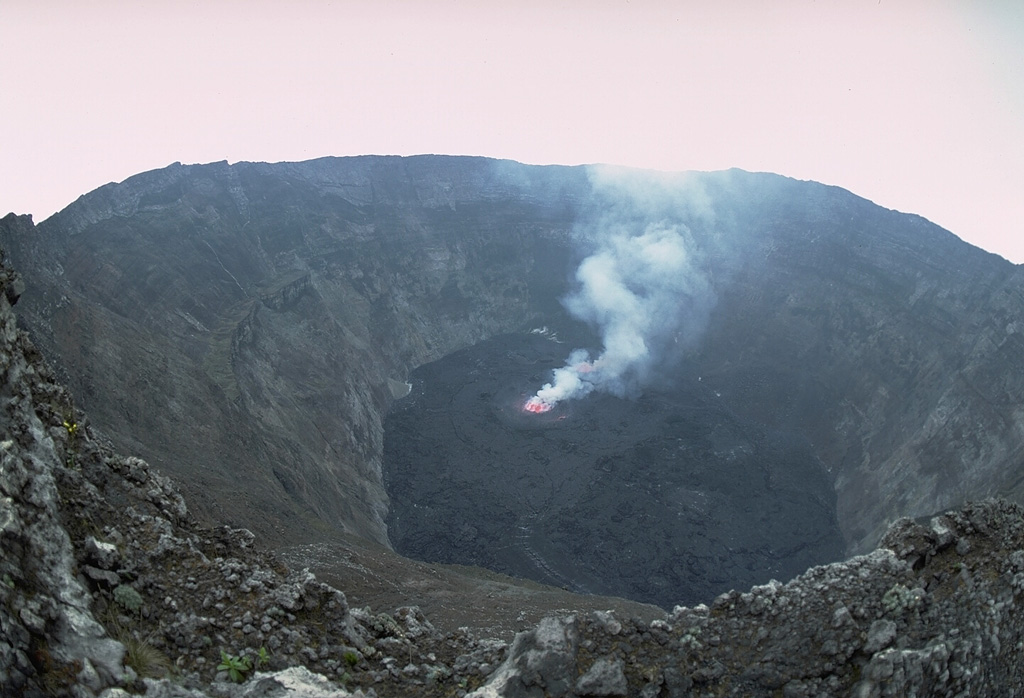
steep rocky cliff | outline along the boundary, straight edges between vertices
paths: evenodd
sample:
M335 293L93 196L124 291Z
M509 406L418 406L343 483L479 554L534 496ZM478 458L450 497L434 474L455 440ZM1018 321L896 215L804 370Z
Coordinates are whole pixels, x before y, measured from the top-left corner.
M724 289L700 358L701 369L737 411L773 426L798 425L836 478L839 520L851 550L867 551L895 517L923 515L971 498L998 493L1021 500L1024 337L1021 333L1024 268L970 246L919 217L885 210L840 190L776 178L763 178L750 189L739 225L752 234L742 269Z
M436 629L418 608L391 603L384 612L349 607L346 596L302 568L291 570L278 558L256 550L254 534L244 529L199 527L173 482L139 458L118 455L97 434L15 321L11 306L25 286L7 265L0 250L0 486L0 696L62 696L118 698L128 692L181 698L253 696L276 690L297 696L346 696L359 685L380 696L444 695L479 684L504 656L512 626L493 622L500 614L447 615ZM616 608L650 618L660 614L656 609L598 597L572 597L557 590L474 577L482 596L513 597L520 623L555 609ZM445 570L413 569L419 588ZM411 571L391 560L392 582ZM464 590L461 603L479 607L482 601ZM407 590L391 600L416 599L416 592ZM499 638L479 638L481 625Z
M546 249L568 234L572 216L560 190L581 187L582 171L560 176L539 169L521 182L507 182L487 160L415 160L362 158L276 166L175 166L99 190L34 230L26 219L5 219L3 241L34 289L25 298L27 324L113 441L178 476L203 516L249 526L274 541L307 541L325 531L347 531L386 543L382 518L387 507L380 480L382 417L409 368L497 332L513 329L531 315L534 288L549 302L564 270L549 274Z
M920 515L993 493L1022 499L1024 271L917 217L884 210L839 188L740 171L674 176L584 168L542 168L481 159L425 156L412 158L330 158L302 163L173 166L99 188L37 226L12 215L0 222L0 239L26 277L25 324L104 432L122 449L141 455L179 480L202 519L250 527L272 545L303 543L346 532L386 544L386 499L381 478L382 419L412 369L484 338L541 324L573 326L559 303L607 210L640 227L655 220L686 228L709 307L676 370L717 392L724 408L769 430L799 435L833 479L840 527L849 552L869 550L889 522L902 515Z
M9 301L16 300L21 281L4 265L0 274L0 364L3 400L0 481L0 689L4 696L93 695L111 686L142 688L141 679L163 675L175 668L170 657L178 652L177 669L213 670L214 642L226 649L250 644L249 637L226 622L246 606L252 612L313 609L339 640L358 637L343 594L316 583L310 576L267 567L267 560L246 551L253 534L229 529L197 535L181 497L166 478L150 470L143 460L116 456L93 437L88 424L22 332L17 330ZM299 652L289 631L258 639L276 645L282 655ZM310 633L296 624L300 645L311 645ZM276 619L260 633L282 627ZM185 660L190 646L196 652Z

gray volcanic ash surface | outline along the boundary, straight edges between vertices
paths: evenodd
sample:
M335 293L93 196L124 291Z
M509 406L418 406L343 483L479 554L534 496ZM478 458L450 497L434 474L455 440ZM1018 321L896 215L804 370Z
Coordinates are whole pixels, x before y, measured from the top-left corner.
M388 534L397 552L428 561L473 564L582 592L619 595L672 608L674 604L708 602L720 591L795 576L810 566L839 559L843 550L831 480L806 443L795 434L767 430L733 414L696 376L683 377L632 400L596 393L582 399L562 402L543 415L524 411L524 403L564 360L567 346L533 333L497 336L415 370L411 395L397 402L385 423L384 457L385 483L391 503Z

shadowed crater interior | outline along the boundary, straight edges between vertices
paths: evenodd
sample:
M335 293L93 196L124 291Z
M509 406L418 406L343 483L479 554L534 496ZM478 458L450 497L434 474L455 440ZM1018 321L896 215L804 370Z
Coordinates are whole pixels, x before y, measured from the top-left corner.
M786 580L812 566L841 558L843 549L831 480L802 437L768 429L737 417L696 375L683 375L632 400L595 393L538 415L523 410L524 402L563 364L571 347L543 335L523 333L496 337L417 369L412 375L412 392L397 402L386 420L384 450L385 482L390 499L389 538L398 553L428 561L477 565L586 593L612 594L670 607L710 601L717 593L777 579Z

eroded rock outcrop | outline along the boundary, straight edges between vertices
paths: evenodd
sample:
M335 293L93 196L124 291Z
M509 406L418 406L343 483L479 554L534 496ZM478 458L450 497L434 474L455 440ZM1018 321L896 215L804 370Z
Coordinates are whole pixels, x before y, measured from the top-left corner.
M2 374L0 464L0 675L5 696L49 690L75 682L96 690L120 679L123 646L109 637L90 612L91 596L73 572L75 557L72 542L63 526L61 500L55 472L65 454L53 441L51 432L77 428L70 413L62 425L60 409L69 405L65 392L48 381L37 353L17 327L11 306L24 286L20 278L6 266L0 272L0 370Z
M1024 657L1020 650L1024 635L1020 605L1024 604L1024 511L1019 506L989 499L920 523L905 519L891 527L878 551L843 562L815 568L786 584L774 582L743 592L735 591L718 596L710 606L677 607L666 620L645 625L594 615L550 619L516 638L506 661L485 686L470 694L474 698L545 696L642 696L646 698L690 696L1008 696L1024 692Z

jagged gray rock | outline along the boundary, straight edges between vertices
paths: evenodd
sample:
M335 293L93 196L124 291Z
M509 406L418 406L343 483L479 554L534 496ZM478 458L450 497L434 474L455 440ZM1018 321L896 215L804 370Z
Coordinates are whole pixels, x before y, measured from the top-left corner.
M627 682L624 672L624 662L620 659L601 658L594 662L588 670L575 682L575 693L580 696L626 696L628 688Z
M35 413L42 400L59 400L64 396L56 386L46 385L44 376L38 375L38 357L15 322L10 303L20 295L21 286L17 276L5 267L0 277L0 373L4 382L0 399L0 516L0 678L0 691L6 695L47 691L72 681L94 692L121 680L125 647L107 636L105 630L90 613L91 596L73 572L75 559L73 547L62 521L61 496L52 470L61 460L47 424Z
M507 659L484 687L469 694L470 698L494 698L501 695L510 698L531 698L543 696L569 695L576 676L575 656L578 643L578 632L576 618L545 618L533 630L518 634Z
M304 667L294 667L260 677L233 691L223 693L224 698L283 698L301 696L311 698L363 698L362 690L352 693L332 683L322 675L314 674Z
M617 629L604 617L568 617L517 637L507 660L486 686L471 694L475 698L493 698L526 695L524 687L539 686L537 667L558 667L560 676L580 676L574 684L545 682L545 696L623 695L636 696L920 696L1018 696L1024 689L1024 625L1019 617L1024 598L1024 511L1017 505L990 499L932 519L926 526L905 518L893 525L883 541L886 547L842 563L818 567L784 585L776 582L719 596L711 606L677 607L667 620L644 626L626 620ZM540 642L539 637L559 637L550 628L573 628L573 642Z
M209 686L205 691L184 687L166 679L154 680L149 678L145 682L145 698L365 698L366 694L360 690L351 692L330 681L322 675L316 674L300 666L263 674L244 684L220 683ZM111 688L100 694L99 698L129 698L132 694L120 688Z

